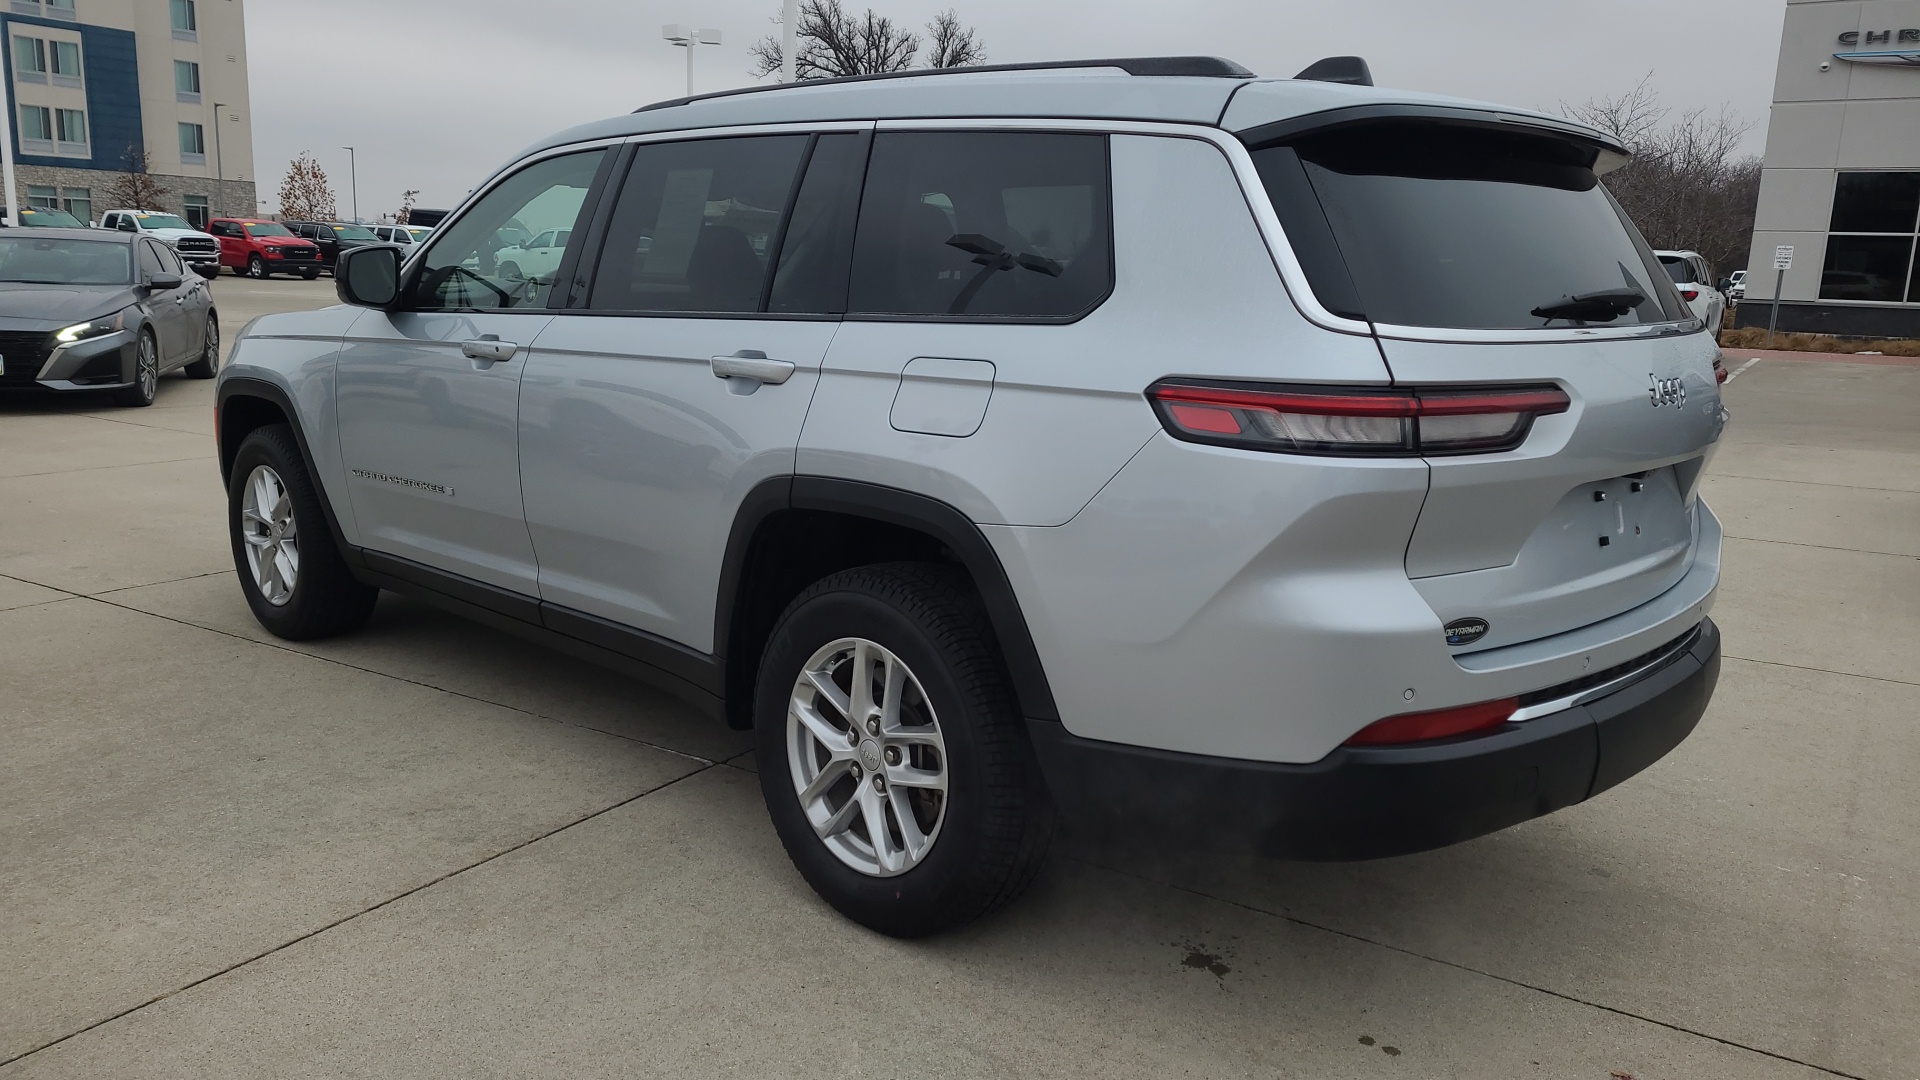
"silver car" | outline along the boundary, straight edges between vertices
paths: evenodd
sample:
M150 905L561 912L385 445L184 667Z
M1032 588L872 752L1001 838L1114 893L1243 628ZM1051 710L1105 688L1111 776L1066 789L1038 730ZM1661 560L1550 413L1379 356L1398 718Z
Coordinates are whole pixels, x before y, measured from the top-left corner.
M1581 802L1643 770L1689 735L1716 685L1720 527L1697 488L1724 421L1715 342L1596 177L1627 157L1604 133L1524 110L1373 88L1357 60L1323 62L1296 79L1260 79L1222 60L1165 57L808 83L670 101L548 138L487 181L416 251L370 245L341 253L338 307L256 319L221 372L219 450L240 588L263 626L294 640L352 631L388 588L651 680L755 736L769 813L795 865L847 916L890 935L936 933L1007 903L1035 876L1058 818L1099 834L1309 859L1374 858L1455 843ZM552 267L507 266L502 254L554 229L567 237Z

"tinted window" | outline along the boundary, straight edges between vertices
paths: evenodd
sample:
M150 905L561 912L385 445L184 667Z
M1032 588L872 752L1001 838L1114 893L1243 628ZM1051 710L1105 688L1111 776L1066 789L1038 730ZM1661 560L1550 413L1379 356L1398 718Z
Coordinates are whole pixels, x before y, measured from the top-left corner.
M1676 284L1684 284L1696 281L1694 266L1686 259L1675 257L1662 257L1660 261L1669 278Z
M1830 230L1839 232L1913 233L1920 216L1920 172L1898 173L1841 173L1836 177L1835 196Z
M167 273L183 276L187 273L185 266L178 256L171 248L160 244L157 248L158 254Z
M499 258L501 251L527 235L526 228L546 229L575 224L606 151L597 150L545 159L520 171L494 187L448 228L436 234L435 244L426 252L416 291L418 307L434 310L491 310L546 306L561 259L535 264Z
M138 243L139 250L138 259L140 271L143 277L167 272L162 263L157 248L149 242Z
M1905 291L1914 248L1914 236L1829 236L1820 291L1822 299L1900 302Z
M1414 123L1382 123L1306 137L1290 145L1257 150L1253 156L1290 240L1329 232L1338 259L1301 259L1317 295L1331 311L1355 306L1374 322L1410 326L1501 329L1573 325L1573 320L1533 313L1568 298L1597 293L1646 298L1621 312L1583 311L1586 324L1611 325L1653 324L1685 317L1677 292L1591 169L1592 151L1559 139Z
M130 279L130 244L15 234L0 234L0 281L84 285L126 285Z
M852 312L928 316L1070 317L1089 311L1111 290L1111 267L1106 140L1102 135L978 132L889 132L875 136L857 231L849 307Z
M778 231L809 139L803 134L639 145L611 218L589 302L595 309L660 312L751 312L759 310Z
M868 138L863 134L839 133L820 136L815 144L783 238L768 307L770 312L836 314L845 312L855 224L867 156Z

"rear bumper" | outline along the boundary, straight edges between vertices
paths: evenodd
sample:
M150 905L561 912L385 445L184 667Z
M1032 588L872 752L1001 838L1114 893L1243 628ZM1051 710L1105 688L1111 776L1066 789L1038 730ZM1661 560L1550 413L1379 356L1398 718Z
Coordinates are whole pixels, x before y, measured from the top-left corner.
M1289 859L1350 860L1405 854L1460 842L1575 804L1616 785L1664 756L1691 733L1711 698L1720 667L1720 635L1711 620L1703 620L1693 645L1647 676L1602 698L1488 734L1407 747L1340 748L1310 765L1277 764L1184 754L1078 738L1058 723L1034 721L1028 727L1055 802L1066 820L1093 836L1130 842L1150 838Z

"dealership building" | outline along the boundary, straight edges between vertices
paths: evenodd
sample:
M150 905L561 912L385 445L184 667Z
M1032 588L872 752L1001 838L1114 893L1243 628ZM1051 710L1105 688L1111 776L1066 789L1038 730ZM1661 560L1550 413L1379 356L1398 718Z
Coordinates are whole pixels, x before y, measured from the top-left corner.
M1781 330L1862 336L1920 337L1920 31L1920 0L1788 0L1744 303L1738 313L1739 326L1766 326L1775 292L1777 249L1791 246L1791 263L1779 292Z
M0 18L8 44L3 54L18 205L66 210L82 220L95 221L113 206L110 199L115 174L127 172L129 156L144 153L147 170L165 193L144 209L173 211L199 225L219 214L253 215L256 209L242 0L0 0Z

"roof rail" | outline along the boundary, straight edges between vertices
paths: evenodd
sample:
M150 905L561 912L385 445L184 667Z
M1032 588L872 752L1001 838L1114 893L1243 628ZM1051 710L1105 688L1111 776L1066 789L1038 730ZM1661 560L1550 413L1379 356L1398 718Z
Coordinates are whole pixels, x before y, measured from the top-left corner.
M1364 58L1356 56L1335 56L1321 59L1294 76L1295 80L1320 81L1352 85L1369 86L1374 85L1368 64Z
M1219 57L1199 56L1165 56L1076 60L1015 64L984 65L938 69L918 69L753 86L655 102L634 110L638 113L675 107L699 101L803 87L828 86L897 79L930 77L944 75L1094 68L1117 68L1132 76L1149 77L1204 77L1242 79L1255 78L1254 73L1239 64Z

